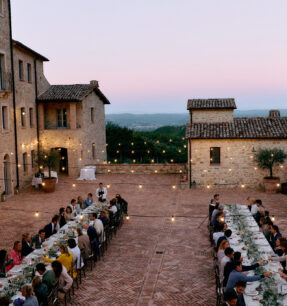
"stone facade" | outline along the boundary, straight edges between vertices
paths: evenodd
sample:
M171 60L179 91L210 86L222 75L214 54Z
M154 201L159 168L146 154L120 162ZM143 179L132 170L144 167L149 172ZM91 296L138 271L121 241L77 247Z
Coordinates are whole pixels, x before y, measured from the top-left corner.
M195 123L204 123L209 122L207 123L226 122L232 122L233 120L233 110L193 110L189 112L192 113L192 122Z
M46 149L56 148L61 150L61 163L59 171L74 176L78 176L81 166L88 164L102 163L106 161L105 114L103 105L110 103L98 88L98 81L91 84L83 85L85 90L81 98L63 103L59 100L52 103L38 103L38 98L52 87L47 80L44 74L44 62L49 60L20 42L11 39L9 0L1 0L0 11L0 127L0 193L13 194L16 187L21 189L31 183L33 174L38 170L35 160L39 148ZM69 125L64 129L58 129L57 124L57 108L66 108ZM93 108L93 123L91 119L91 108ZM14 76L12 66L12 61L14 68ZM81 85L75 85L81 89Z
M213 186L242 187L258 187L262 185L264 177L269 175L268 171L259 169L254 159L257 151L262 148L282 148L287 154L287 141L286 124L287 118L280 116L280 111L271 111L269 117L245 118L233 118L233 110L237 105L232 105L233 109L222 109L222 101L217 98L211 107L198 109L190 109L190 121L187 125L186 136L188 139L188 177L190 184L195 183L196 186L201 186L209 188ZM285 164L274 168L274 174L280 178L281 182L287 182L287 161ZM203 100L201 100L202 105L208 104ZM217 156L213 155L216 150Z

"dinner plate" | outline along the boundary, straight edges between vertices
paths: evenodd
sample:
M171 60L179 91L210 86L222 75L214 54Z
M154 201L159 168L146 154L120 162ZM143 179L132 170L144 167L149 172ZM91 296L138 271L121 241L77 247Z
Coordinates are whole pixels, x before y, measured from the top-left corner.
M244 293L249 296L256 296L260 294L256 291L252 291L248 292L247 290L247 292L245 291Z

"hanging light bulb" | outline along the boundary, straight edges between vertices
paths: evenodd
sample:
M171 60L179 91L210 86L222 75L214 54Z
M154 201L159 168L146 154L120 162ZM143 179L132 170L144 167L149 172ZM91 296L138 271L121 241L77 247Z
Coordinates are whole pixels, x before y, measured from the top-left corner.
M176 185L173 185L172 188L175 189L176 189Z
M172 214L171 219L171 221L174 222L175 220L175 218Z
M39 216L39 212L37 210L34 215L36 216L34 217L38 217Z
M130 219L129 215L126 215L126 220L128 221Z
M74 187L76 187L76 184L74 183L71 185Z
M243 184L242 183L241 188L245 188L245 185Z
M45 182L42 182L42 186L45 186Z
M271 220L273 223L275 221L275 217L276 216L272 215Z
M110 188L112 186L108 184L107 187L108 188Z
M138 186L140 190L141 189L144 187L141 185Z

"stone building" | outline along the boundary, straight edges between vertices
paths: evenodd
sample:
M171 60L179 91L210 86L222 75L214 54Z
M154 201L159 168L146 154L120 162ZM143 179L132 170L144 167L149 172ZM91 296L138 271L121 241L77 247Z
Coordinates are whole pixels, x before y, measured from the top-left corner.
M246 187L257 187L262 184L263 177L269 173L258 168L254 160L255 153L261 148L273 148L278 147L287 152L287 117L281 117L279 111L270 111L268 117L234 118L234 110L236 106L234 99L193 99L188 101L187 108L189 110L190 120L186 127L186 137L188 140L188 159L189 179L190 183L209 188L216 186L228 186L233 187L237 186ZM280 177L282 183L287 181L287 163L275 169L275 174Z
M9 194L31 183L32 177L38 168L34 161L39 149L58 149L62 157L59 171L70 175L77 176L81 167L88 164L103 163L106 159L105 116L104 105L110 103L100 90L97 81L93 81L89 84L71 85L50 85L44 74L44 64L48 59L20 42L12 39L10 0L0 0L0 108L1 112L0 121L1 128L0 139L0 193Z

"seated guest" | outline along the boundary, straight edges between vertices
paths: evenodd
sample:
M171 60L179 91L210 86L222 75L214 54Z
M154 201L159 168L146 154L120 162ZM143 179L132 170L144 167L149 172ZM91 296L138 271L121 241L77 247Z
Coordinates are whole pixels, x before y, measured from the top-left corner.
M88 193L88 195L86 199L85 200L84 204L84 208L86 208L92 205L93 203L93 198L92 193Z
M59 210L60 219L59 224L60 228L67 224L65 217L65 208L63 207L62 206Z
M248 282L252 282L257 281L265 277L269 277L270 276L270 272L267 272L261 275L250 276L246 276L243 272L242 274L242 263L240 262L235 262L234 266L234 270L230 273L226 287L226 292L227 292L233 289L238 281L241 280Z
M214 223L216 218L216 216L219 212L223 212L224 208L224 205L222 204L216 204L215 209L213 211L211 219L211 223Z
M75 239L69 239L68 242L69 251L73 254L73 264L76 269L81 269L84 265L83 258L82 260L80 248L77 245Z
M21 256L24 257L28 255L35 250L33 249L35 248L32 248L31 238L29 233L24 233L22 236L22 243Z
M236 284L234 289L233 289L236 294L238 298L237 305L235 306L246 306L244 299L244 298L243 294L246 288L246 281L240 280L236 282Z
M42 282L46 285L48 289L48 293L50 293L56 284L56 278L55 274L53 270L46 270L46 268L44 264L42 263L40 263L36 265L36 269L38 273L42 276Z
M64 214L66 222L68 222L73 218L72 211L71 207L69 206L66 207L65 216Z
M67 246L63 244L64 245L60 245L59 250L61 254L57 259L66 269L69 273L73 267L73 254L68 250ZM46 262L52 263L55 261L47 257L44 258L41 258ZM77 273L74 270L74 272L75 277Z
M271 237L270 239L271 235L271 228L273 224L274 223L270 220L268 219L270 218L265 218L265 220L266 220L264 225L263 226L263 233L265 236L268 242L269 240L270 242Z
M77 214L77 201L74 199L72 199L70 204L67 206L70 207L72 212L72 216L75 217Z
M233 291L229 291L224 294L224 298L225 302L222 304L220 305L223 306L236 306L237 304L238 298L237 294Z
M214 229L213 235L213 239L216 246L217 244L217 242L220 237L224 236L224 233L226 229L226 223L222 223L224 224L220 224L216 229Z
M43 283L41 277L37 276L35 276L32 281L32 287L39 304L45 306L43 305L47 306L48 304L47 300L49 293L48 287L47 287L45 283Z
M281 249L283 253L284 254L280 257L269 257L269 260L283 263L285 262L286 264L287 254L287 241L283 241L281 242L280 243Z
M227 240L223 240L220 244L219 249L218 247L217 258L217 262L219 268L221 264L221 261L225 255L225 249L229 247L229 242Z
M97 218L97 214L95 213L93 213L90 218L93 223L94 226L97 232L99 240L100 243L104 241L105 240L104 233L104 229L103 224L101 220Z
M103 186L103 183L100 183L99 186L99 188L97 188L96 193L97 198L99 202L105 202L106 200L107 195L107 191L106 187Z
M91 253L91 245L90 240L88 235L84 234L83 233L81 228L77 228L78 238L78 245L80 249L81 253L83 257L85 263Z
M231 261L233 257L234 253L234 250L232 248L228 247L224 250L224 252L225 256L222 258L221 263L219 267L220 279L223 280L223 276L224 270L226 263Z
M219 194L215 194L213 198L214 199L211 199L209 207L209 221L211 221L212 214L214 209L215 209L216 204L217 204L221 203L219 201Z
M258 209L254 198L248 197L247 199L248 203L248 207L250 210L252 215L255 216L256 212L257 214Z
M7 267L7 272L16 265L20 265L23 258L21 257L21 253L22 245L20 241L15 241L14 244L13 248L10 253L8 259L9 262L12 258L13 260L13 262L8 266Z
M122 198L120 194L116 194L116 197L117 201L122 209L124 214L127 214L128 210L128 202Z
M5 250L0 250L0 278L5 278L6 276L6 271L7 267L13 263L13 257L11 260L7 261L8 256L7 255L7 251Z
M109 211L111 211L113 214L114 216L117 212L116 201L116 199L112 199L110 202Z
M32 240L32 246L36 248L36 249L40 249L42 245L42 244L45 240L45 231L46 230L43 229L39 230L38 234L33 237Z
M219 246L223 240L225 240L229 241L230 236L231 238L232 232L230 229L227 229L224 233L224 235L220 237L219 238L217 241L216 249L220 248L219 247Z
M79 208L82 210L85 208L84 201L82 197L80 196L78 196L77 199L77 205L79 205Z
M287 241L286 238L280 237L276 239L276 246L274 252L279 256L283 256L284 252L282 251L281 244L283 241Z
M47 224L44 228L45 233L45 237L46 239L48 238L57 232L56 225L57 227L58 217L56 216L55 215L52 219L51 223Z
M273 251L276 247L276 242L277 238L283 237L282 236L279 230L279 227L275 225L272 225L271 228L271 233L269 242L271 246L273 249Z
M214 228L217 228L220 224L225 222L224 219L224 213L221 211L220 213L219 211L215 217L215 220L212 220L211 226L212 224Z
M25 301L23 305L24 306L39 306L39 304L37 298L34 294L32 287L33 286L28 285L24 285L23 287L22 285L21 292L24 297L25 297Z
M14 302L11 300L6 296L1 296L0 299L0 306L9 306L11 302L12 303Z
M100 212L100 216L99 218L102 222L105 228L108 224L109 222L109 220L107 216L105 211L104 210Z
M98 256L99 250L99 245L98 236L95 228L94 227L94 226L89 225L85 222L84 221L83 226L87 231L87 234L89 237L91 245L91 247L94 253L94 260L96 261Z
M262 204L262 201L258 199L258 200L255 201L257 208L258 209L255 215L254 216L255 219L258 224L259 222L259 221L262 216L264 217L265 215L265 210Z
M223 287L226 287L230 273L234 270L235 263L238 262L243 262L243 259L240 252L235 252L232 260L226 263L225 267L224 268L224 272ZM248 266L244 265L242 265L242 271L244 272L254 270L264 263L264 260L259 261L261 262Z
M52 262L52 268L58 281L58 297L60 301L63 304L65 296L65 293L69 291L71 288L73 284L73 280L67 272L66 268L60 262L56 260L57 261Z

